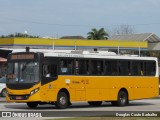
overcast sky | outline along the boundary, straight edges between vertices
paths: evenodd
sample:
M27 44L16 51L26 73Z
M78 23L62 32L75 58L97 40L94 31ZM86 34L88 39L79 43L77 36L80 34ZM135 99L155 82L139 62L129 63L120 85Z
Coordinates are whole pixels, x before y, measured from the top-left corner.
M93 28L99 28L103 27L107 30L110 29L110 30L118 26L123 25L132 25L132 26L136 33L154 33L160 37L160 0L0 0L0 35L6 35L17 32L23 32L27 30L28 34L35 35L44 36L59 37L69 35L81 35L86 37L87 33Z

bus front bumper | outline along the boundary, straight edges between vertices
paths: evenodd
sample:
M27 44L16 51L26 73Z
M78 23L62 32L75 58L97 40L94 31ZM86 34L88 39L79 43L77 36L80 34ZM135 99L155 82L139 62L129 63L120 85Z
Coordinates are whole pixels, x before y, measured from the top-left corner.
M22 94L24 95L16 94L7 94L6 97L6 101L9 102L23 102L21 103L28 102L35 102L33 101L37 102L35 101L41 101L40 94L40 92L37 92L37 93L30 95L32 94Z

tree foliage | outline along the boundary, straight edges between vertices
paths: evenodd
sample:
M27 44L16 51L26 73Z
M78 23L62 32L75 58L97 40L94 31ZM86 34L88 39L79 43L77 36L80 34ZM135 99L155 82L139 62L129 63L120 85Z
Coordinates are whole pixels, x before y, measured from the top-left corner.
M97 40L101 40L108 39L109 35L104 29L105 28L101 28L98 30L95 28L94 27L91 31L91 32L86 33L88 34L87 39Z
M0 38L11 38L15 37L28 38L39 38L39 36L35 36L22 33L14 33L16 34L3 35L0 36Z

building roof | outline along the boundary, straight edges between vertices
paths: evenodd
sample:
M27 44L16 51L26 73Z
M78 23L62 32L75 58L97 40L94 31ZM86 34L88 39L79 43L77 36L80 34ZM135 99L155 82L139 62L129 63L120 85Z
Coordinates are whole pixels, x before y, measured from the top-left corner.
M156 43L151 43L148 45L148 49L151 50L157 50L155 51L160 50L160 42Z
M149 43L156 42L160 42L160 38L154 34L152 33L145 33L143 34L138 34L124 35L116 35L112 36L107 40L120 40L135 41L148 41Z

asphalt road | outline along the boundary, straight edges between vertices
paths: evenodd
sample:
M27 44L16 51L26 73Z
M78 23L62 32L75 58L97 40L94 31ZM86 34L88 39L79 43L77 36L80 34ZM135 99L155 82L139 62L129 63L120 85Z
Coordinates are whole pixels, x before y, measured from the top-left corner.
M157 113L157 111L159 115L160 111L160 99L147 99L143 100L140 100L130 101L130 103L128 106L122 107L116 107L111 105L111 103L108 103L104 102L101 106L97 107L92 107L87 104L89 103L83 102L78 102L72 103L72 104L69 108L61 110L57 109L56 109L54 105L40 105L35 109L29 109L25 103L0 103L0 111L10 111L20 113L36 112L37 114L40 113L42 117L64 117L68 117L87 116L116 116L116 114L123 113L125 113L131 115L130 113L134 112L135 114L140 113L141 115L141 112ZM0 113L1 116L3 114L1 113Z
M1 97L0 95L0 103L5 102L6 101L5 97Z

